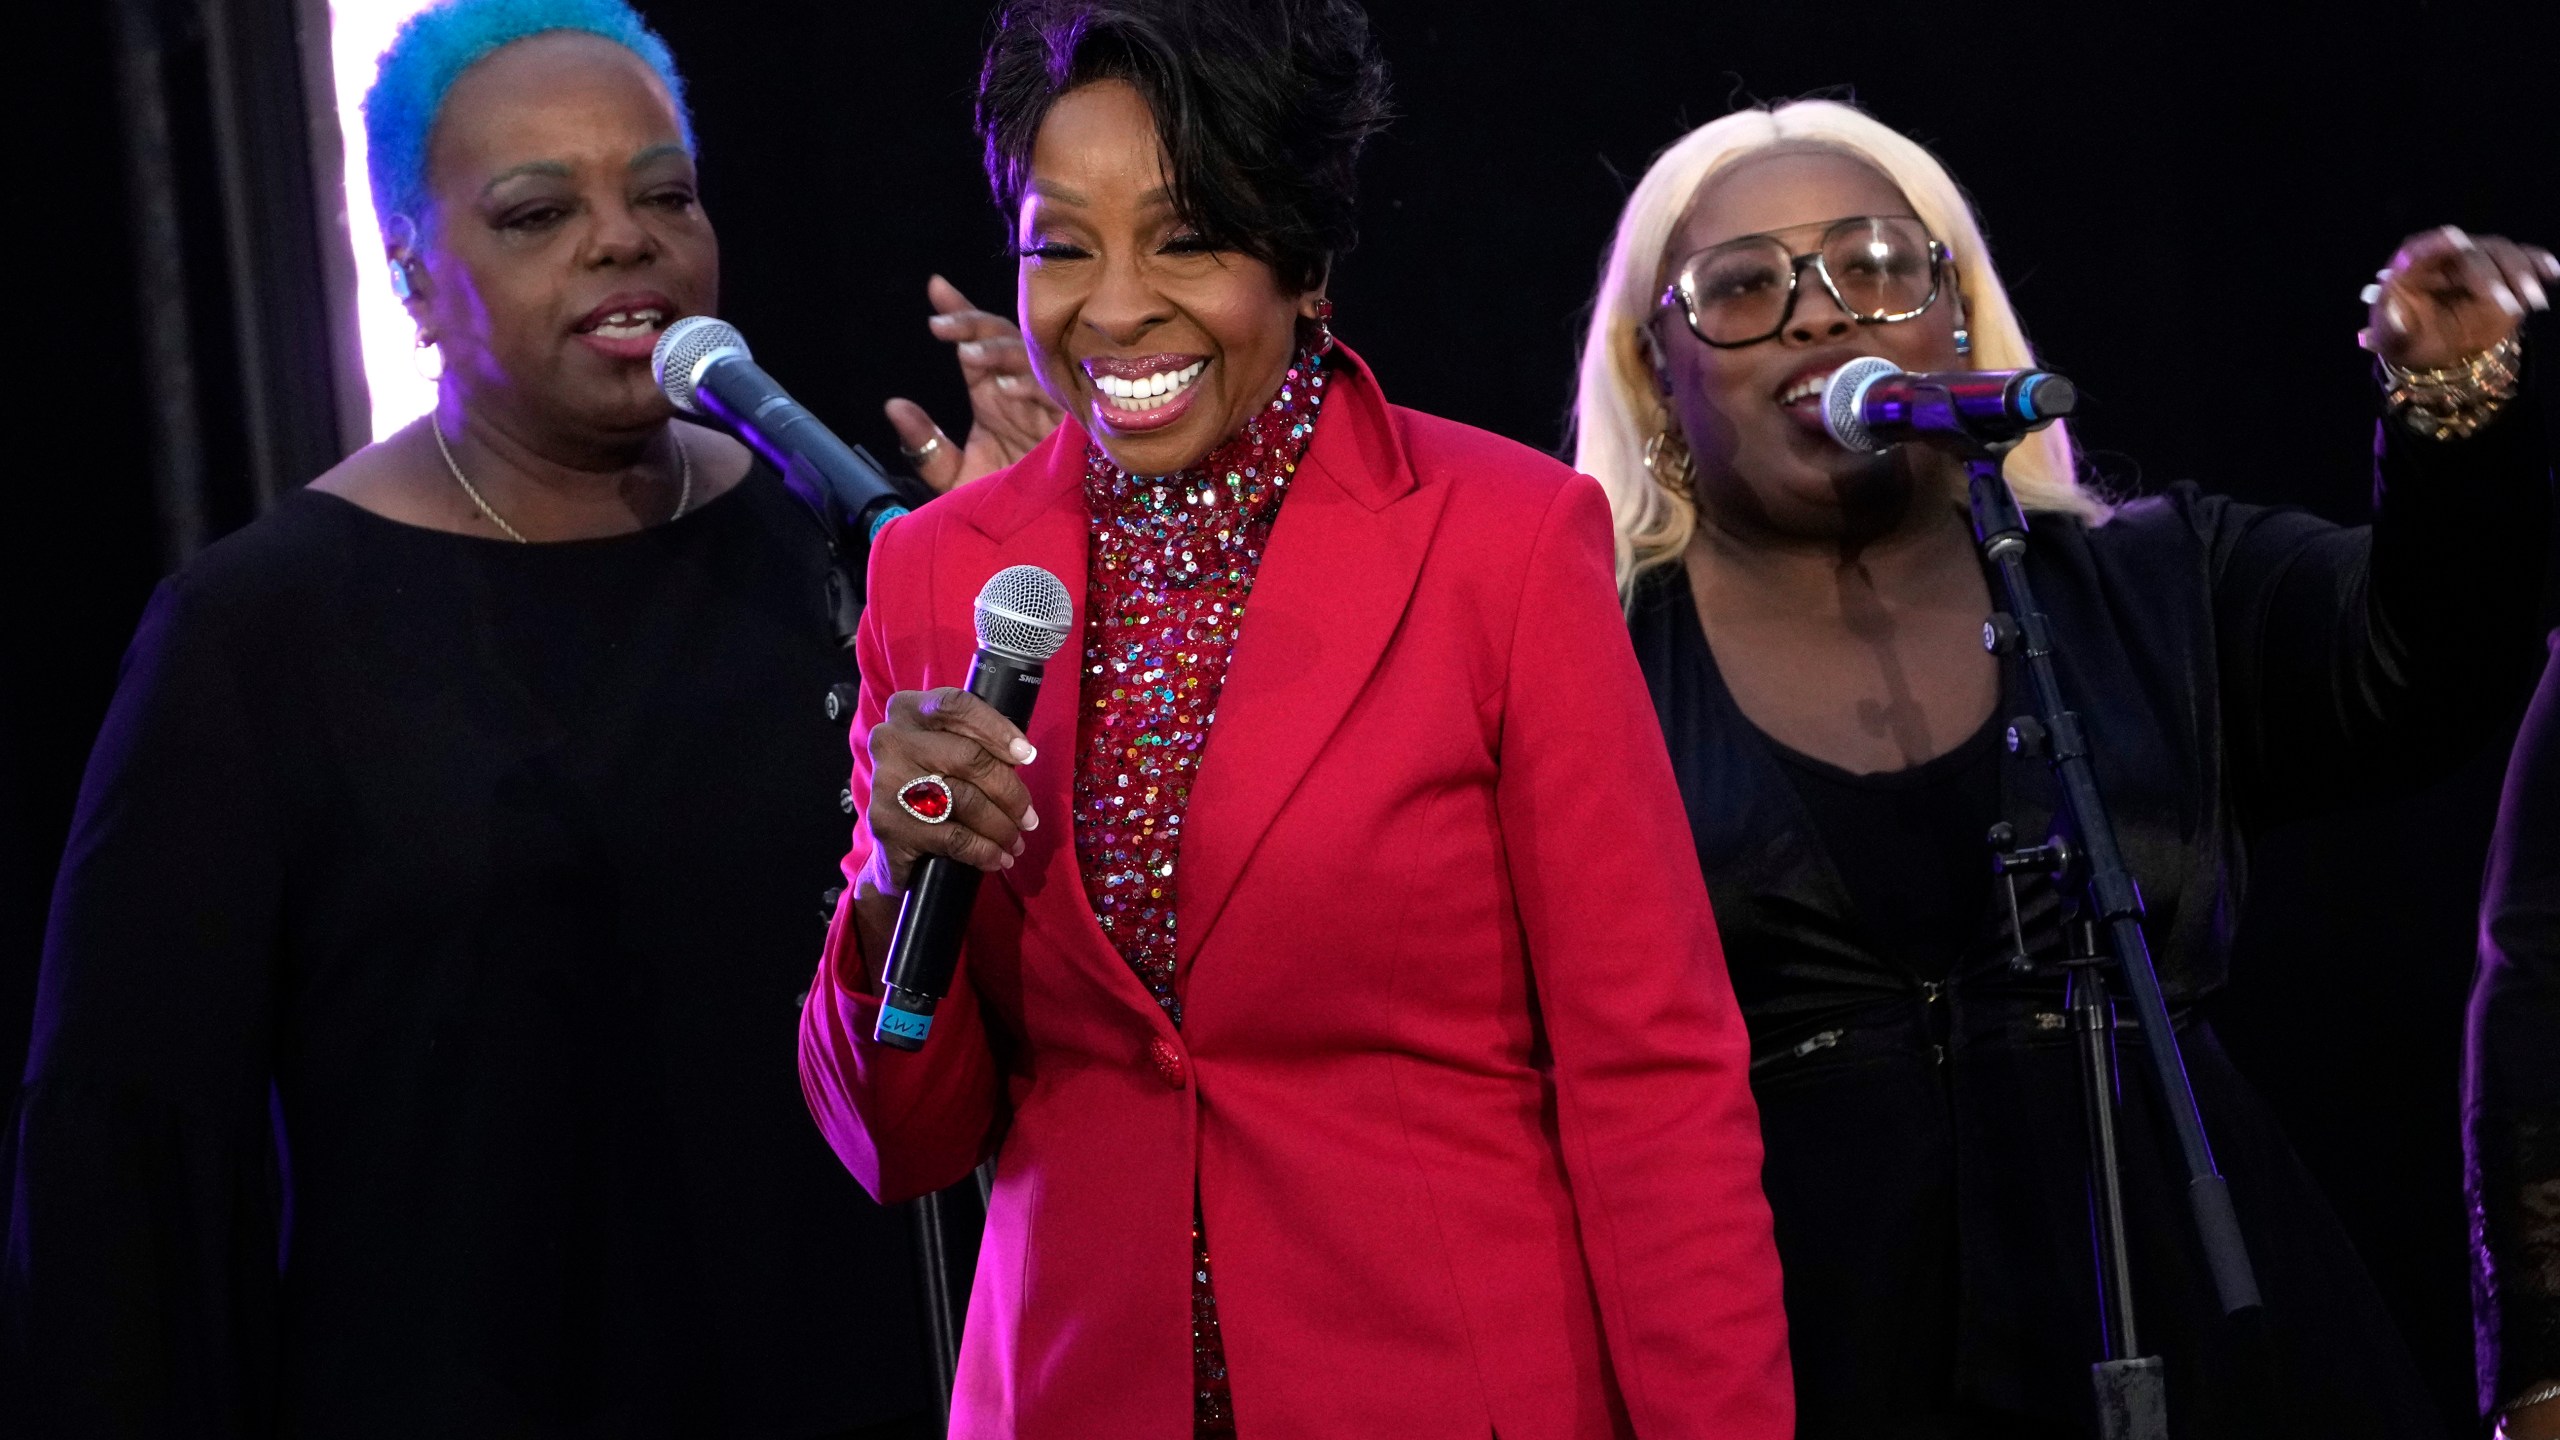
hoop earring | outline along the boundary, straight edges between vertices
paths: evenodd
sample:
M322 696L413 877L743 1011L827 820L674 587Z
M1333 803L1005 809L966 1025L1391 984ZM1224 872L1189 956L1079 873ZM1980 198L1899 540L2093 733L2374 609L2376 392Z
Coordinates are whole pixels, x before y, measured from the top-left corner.
M1667 424L1647 439L1641 459L1655 482L1665 490L1684 500L1691 500L1694 472L1693 457L1683 437Z

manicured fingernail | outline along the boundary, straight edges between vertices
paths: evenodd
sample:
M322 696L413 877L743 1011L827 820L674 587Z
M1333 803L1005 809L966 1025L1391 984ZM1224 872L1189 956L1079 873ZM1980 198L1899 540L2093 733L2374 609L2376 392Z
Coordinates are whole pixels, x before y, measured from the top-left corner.
M2449 224L2442 227L2440 232L2445 239L2457 246L2469 248L2474 244L2468 234L2457 226Z
M1025 740L1017 738L1011 742L1010 751L1017 764L1030 764L1036 759L1037 751Z
M1025 842L1018 836L1010 847L1010 855L1019 856L1024 852Z
M982 341L962 341L957 348L958 353L963 359L974 360L984 359L986 352L986 347Z
M2538 311L2548 309L2548 299L2547 294L2539 282L2530 276L2524 276L2521 281L2524 295L2534 309Z
M2360 300L2369 305L2379 299L2383 288L2378 284L2367 284L2360 293Z
M937 333L946 332L957 328L959 324L959 317L943 314L937 314L928 318L929 327Z
M1008 374L996 376L996 384L999 388L1011 390L1017 387L1018 377Z
M1008 853L1000 853L998 859L1000 868L1005 869L1013 868L1015 863L1013 855Z
M1022 828L1026 831L1034 831L1038 829L1040 822L1035 808L1026 805L1022 824Z
M2511 288L2502 283L2494 287L2494 297L2502 310L2514 317L2522 317L2526 312L2525 307Z
M2396 333L2406 333L2410 327L2410 319L2404 303L2395 296L2385 302L2383 309L2385 323Z

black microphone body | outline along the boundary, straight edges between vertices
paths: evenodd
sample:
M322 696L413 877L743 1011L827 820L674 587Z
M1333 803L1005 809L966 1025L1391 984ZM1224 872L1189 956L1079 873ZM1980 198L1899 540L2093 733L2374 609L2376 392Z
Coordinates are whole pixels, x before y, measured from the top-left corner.
M702 409L725 423L789 478L812 482L837 497L856 533L870 538L880 526L909 510L904 497L868 456L843 442L746 355L734 353L712 357L697 377L694 394Z
M902 903L881 975L886 994L874 1037L881 1042L905 1050L920 1050L929 1032L935 1008L948 991L984 871L936 854L920 861ZM1039 695L1045 664L981 647L974 656L966 687L969 693L988 703L1018 729L1026 728Z
M717 418L758 451L806 496L831 496L866 544L883 525L908 511L907 499L866 452L844 443L757 364L736 328L710 316L686 316L666 328L652 353L653 376L672 404L684 412Z
M876 1042L912 1052L923 1047L939 1002L948 992L984 872L943 855L921 859L909 881L882 970L883 1005L873 1031ZM1034 565L1013 565L991 576L976 598L973 619L979 643L966 681L967 692L992 707L1018 730L1028 730L1047 663L1063 645L1073 622L1071 598L1062 581Z
M2075 410L2078 392L2066 377L2041 369L1909 373L1878 357L1861 357L1841 366L1825 384L1822 399L1825 428L1843 447L1876 452L1907 441L1938 441L1977 451L2002 447Z

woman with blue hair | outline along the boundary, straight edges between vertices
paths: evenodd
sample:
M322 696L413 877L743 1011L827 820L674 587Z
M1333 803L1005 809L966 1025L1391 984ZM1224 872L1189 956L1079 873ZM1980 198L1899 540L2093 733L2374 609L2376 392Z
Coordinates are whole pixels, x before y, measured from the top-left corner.
M717 309L717 240L698 200L692 132L668 49L621 0L452 0L411 20L385 55L366 112L389 282L444 360L435 412L356 454L164 583L141 627L90 768L48 935L37 1030L13 1148L5 1286L10 1435L889 1437L929 1433L933 1407L903 1230L838 1168L802 1111L792 1046L818 899L842 845L843 734L819 703L853 672L829 625L824 539L778 478L732 438L674 421L649 372L652 343L671 320Z

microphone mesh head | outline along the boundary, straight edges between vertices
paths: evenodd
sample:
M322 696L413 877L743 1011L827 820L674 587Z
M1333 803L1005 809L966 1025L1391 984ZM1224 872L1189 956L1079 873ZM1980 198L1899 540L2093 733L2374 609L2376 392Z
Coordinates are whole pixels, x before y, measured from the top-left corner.
M975 602L975 625L980 647L1026 662L1046 662L1063 644L1072 623L1071 601L1066 588L1054 575L1034 565L1016 565L999 571L986 582Z
M652 352L653 375L661 390L679 411L690 414L701 413L694 394L695 380L704 361L728 351L751 359L751 354L739 331L727 322L708 316L687 316L677 320L663 331Z
M1821 398L1824 427L1841 446L1854 451L1871 452L1888 448L1877 442L1863 422L1860 413L1864 396L1874 382L1901 372L1901 367L1879 357L1867 356L1851 360L1834 371L1825 384Z

